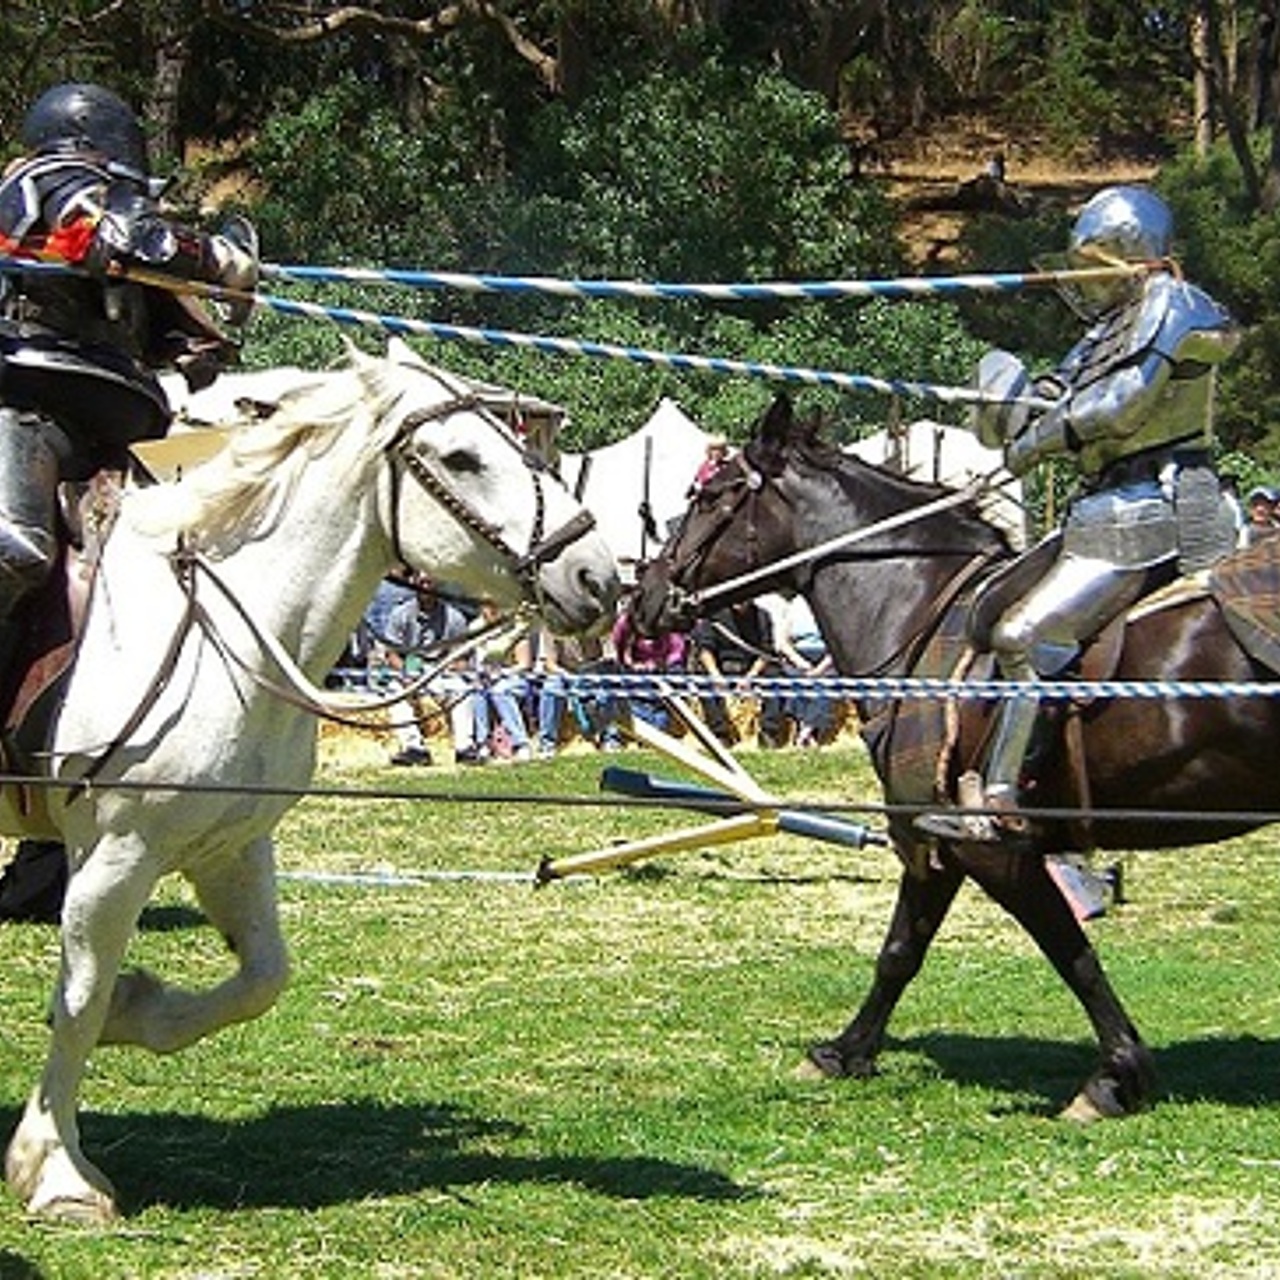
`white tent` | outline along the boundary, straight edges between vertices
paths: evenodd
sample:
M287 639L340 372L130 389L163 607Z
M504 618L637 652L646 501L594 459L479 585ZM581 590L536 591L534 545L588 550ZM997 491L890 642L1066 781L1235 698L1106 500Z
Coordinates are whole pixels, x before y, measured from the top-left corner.
M1007 532L1014 548L1025 546L1026 533L1021 484L1004 466L1001 450L985 447L970 430L920 419L895 432L885 431L845 446L846 450L868 462L890 468L913 479L959 488L980 477L991 477L991 488L980 502L988 519Z
M595 514L598 528L620 561L631 562L653 555L666 540L669 524L683 514L687 505L687 492L696 470L705 457L708 436L672 400L663 398L648 421L628 437L586 454L561 454L559 471L570 490L578 491L584 504ZM651 509L658 533L656 539L645 535L640 509L646 499Z

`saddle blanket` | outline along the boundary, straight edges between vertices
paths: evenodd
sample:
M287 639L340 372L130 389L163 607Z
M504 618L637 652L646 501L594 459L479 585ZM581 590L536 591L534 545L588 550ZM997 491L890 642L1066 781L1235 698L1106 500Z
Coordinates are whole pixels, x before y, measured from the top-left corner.
M1280 531L1258 538L1249 546L1216 563L1209 571L1209 588L1236 640L1249 655L1273 672L1280 672Z

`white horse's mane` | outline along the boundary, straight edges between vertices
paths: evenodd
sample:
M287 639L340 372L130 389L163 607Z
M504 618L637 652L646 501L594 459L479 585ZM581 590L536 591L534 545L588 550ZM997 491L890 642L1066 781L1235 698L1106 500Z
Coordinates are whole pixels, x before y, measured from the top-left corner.
M368 455L384 448L393 425L388 412L400 393L393 377L394 365L350 352L348 367L328 373L317 373L315 380L283 395L276 410L265 419L228 428L227 445L210 460L190 471L183 479L130 492L127 506L133 526L160 539L183 540L187 546L219 557L271 530L290 498L307 464L339 446L351 449L350 465L357 468Z

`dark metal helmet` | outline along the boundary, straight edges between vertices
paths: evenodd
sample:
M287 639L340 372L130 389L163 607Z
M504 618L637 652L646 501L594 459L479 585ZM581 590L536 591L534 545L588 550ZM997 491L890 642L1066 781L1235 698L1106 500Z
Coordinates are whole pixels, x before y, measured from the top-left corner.
M150 174L145 136L134 111L112 91L94 84L72 82L56 86L43 93L28 111L21 130L21 142L28 150L47 153L91 153L102 156L110 167L124 176L145 182Z
M1173 217L1165 201L1149 189L1135 186L1114 186L1099 191L1082 208L1070 233L1067 258L1073 267L1095 267L1115 263L1153 262L1166 258L1171 251L1173 235ZM1136 291L1139 276L1098 281L1078 282L1072 286L1087 312L1097 314L1123 301Z

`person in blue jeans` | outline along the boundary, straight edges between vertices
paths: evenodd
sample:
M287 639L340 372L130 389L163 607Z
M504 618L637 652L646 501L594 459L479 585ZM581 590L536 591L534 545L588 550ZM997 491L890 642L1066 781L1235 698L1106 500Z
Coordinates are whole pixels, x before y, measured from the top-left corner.
M564 717L569 704L569 688L566 663L573 642L558 638L544 626L533 632L533 667L535 675L534 700L537 735L537 756L542 759L554 758L558 750Z
M512 640L509 632L499 632L490 646L481 648L477 654L478 687L474 702L475 740L477 752L488 751L491 758L505 758L493 750L494 719L501 726L512 761L532 760L532 751L523 705L529 691L529 677L532 666L532 643L527 632ZM485 601L480 609L484 622L496 621L501 615L498 606Z
M820 677L834 672L834 665L808 603L803 596L782 602L781 616L776 623L776 647L784 662L785 673L802 680L806 677ZM791 694L786 701L786 711L795 724L795 746L820 746L831 737L835 725L837 702L819 687L813 690Z

